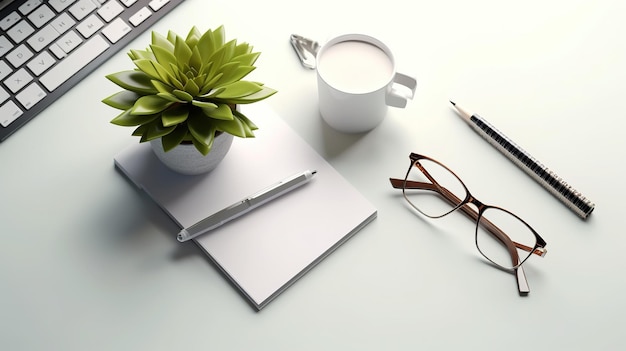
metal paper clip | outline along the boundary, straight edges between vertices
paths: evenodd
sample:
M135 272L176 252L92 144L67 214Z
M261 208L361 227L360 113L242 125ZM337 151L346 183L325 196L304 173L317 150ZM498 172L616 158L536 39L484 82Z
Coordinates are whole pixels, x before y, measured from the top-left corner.
M300 36L301 35L292 34L290 37L290 41L300 60L302 65L306 68L311 69L315 69L316 65L316 55L319 49L320 45L316 41Z

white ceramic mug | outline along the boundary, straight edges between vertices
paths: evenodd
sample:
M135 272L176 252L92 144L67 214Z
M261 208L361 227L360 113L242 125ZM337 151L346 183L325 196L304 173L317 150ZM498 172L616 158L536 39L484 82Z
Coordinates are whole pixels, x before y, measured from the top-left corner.
M323 45L317 53L316 64L319 105L320 112L324 120L333 128L340 131L350 133L359 133L373 129L382 122L387 112L388 106L404 108L408 99L413 99L416 88L416 79L408 75L396 72L394 56L389 48L379 40L371 36L363 34L345 34L333 38Z

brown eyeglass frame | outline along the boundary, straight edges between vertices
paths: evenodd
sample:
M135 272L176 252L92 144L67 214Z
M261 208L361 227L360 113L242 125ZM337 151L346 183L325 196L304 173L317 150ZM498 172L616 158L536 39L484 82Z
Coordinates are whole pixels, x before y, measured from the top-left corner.
M440 162L429 157L415 153L410 153L411 164L404 179L390 178L391 185L397 189L402 189L403 195L409 204L419 212L430 218L441 218L459 209L470 218L476 222L475 243L478 250L485 258L498 267L507 270L514 270L520 295L526 295L530 292L522 265L529 256L521 262L516 248L543 257L547 253L545 240L527 223L515 214L500 207L487 205L475 198L458 175ZM481 215L489 208L497 209L513 216L525 225L534 235L537 240L534 248L512 241L509 236ZM434 191L438 193L453 206L451 210L439 216L431 216L424 213L409 201L405 193L405 189L418 189ZM508 268L500 265L493 261L481 251L478 245L478 229L482 224L494 237L507 247L513 263L513 268ZM467 194L466 198L462 200L438 183L418 161L423 159L428 160L437 164L444 168L457 178ZM408 179L413 167L417 167L432 183L413 181ZM468 205L472 204L478 208L478 212Z

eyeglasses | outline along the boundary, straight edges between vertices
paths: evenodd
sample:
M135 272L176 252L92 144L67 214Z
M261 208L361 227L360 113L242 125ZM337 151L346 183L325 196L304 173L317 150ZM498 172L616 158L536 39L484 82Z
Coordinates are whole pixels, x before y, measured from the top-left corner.
M546 254L546 243L532 227L516 215L509 211L499 207L486 205L475 198L456 174L443 164L429 157L414 153L410 153L411 164L404 179L390 178L392 186L397 189L402 189L404 197L413 208L422 214L430 218L441 218L459 209L466 215L476 221L475 238L475 243L478 250L489 262L502 269L514 272L517 279L518 290L521 296L529 293L529 289L522 265L533 254L542 257ZM471 208L470 203L476 207L477 211Z

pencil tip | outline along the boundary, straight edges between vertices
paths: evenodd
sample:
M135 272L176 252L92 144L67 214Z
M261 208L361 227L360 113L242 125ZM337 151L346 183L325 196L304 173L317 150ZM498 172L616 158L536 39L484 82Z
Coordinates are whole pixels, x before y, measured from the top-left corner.
M450 100L450 102L454 107L456 105L455 102L454 102Z

